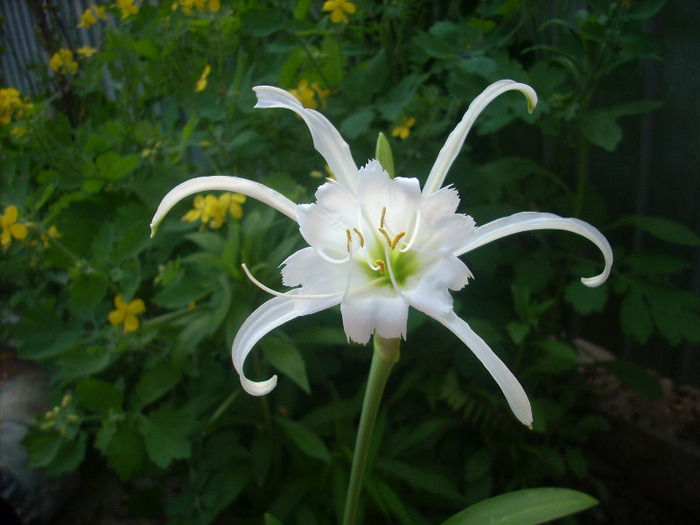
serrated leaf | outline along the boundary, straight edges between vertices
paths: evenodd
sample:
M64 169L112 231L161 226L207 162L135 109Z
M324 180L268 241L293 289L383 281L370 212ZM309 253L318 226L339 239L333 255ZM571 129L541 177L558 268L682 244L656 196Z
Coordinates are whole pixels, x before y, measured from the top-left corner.
M546 522L576 513L598 504L597 500L581 492L562 488L536 488L512 492L493 497L471 506L446 520L442 525L481 525L488 524L511 525L534 525Z
M587 315L594 312L601 312L607 301L608 286L604 284L593 288L585 286L579 281L573 281L565 287L564 297L574 308L577 312L583 315Z
M292 420L278 417L274 419L279 425L288 439L294 443L301 451L309 456L320 460L327 463L330 462L331 456L326 446L320 438L307 427L302 424Z
M196 422L188 414L168 409L161 409L140 418L138 422L138 428L144 440L149 458L157 465L162 468L167 468L173 460L190 458L192 442L187 437L196 429Z
M620 321L623 332L630 335L637 341L641 343L645 343L653 333L653 322L647 305L640 292L635 289L626 295L622 301L620 311Z
M105 455L109 467L123 480L129 479L141 468L145 452L143 439L132 419L128 418L117 426L110 425L102 427L96 434L95 446Z
M634 226L657 238L673 243L693 247L700 246L700 237L685 226L674 221L664 218L648 216L627 216L620 220L619 224L629 224Z
M89 378L76 383L76 392L81 406L92 412L106 415L113 411L121 411L123 400L123 394L112 384L96 378Z
M609 112L604 110L596 110L583 116L580 121L579 126L582 133L587 140L593 144L599 146L608 151L613 151L623 136L621 129Z
M170 390L179 382L181 375L178 371L173 368L171 363L167 362L161 362L146 370L141 377L135 388L137 396L143 405L148 404L158 399Z
M656 401L663 399L663 391L658 379L651 374L648 370L634 363L620 360L611 360L598 363L599 365L615 375L619 379L639 394L651 400Z

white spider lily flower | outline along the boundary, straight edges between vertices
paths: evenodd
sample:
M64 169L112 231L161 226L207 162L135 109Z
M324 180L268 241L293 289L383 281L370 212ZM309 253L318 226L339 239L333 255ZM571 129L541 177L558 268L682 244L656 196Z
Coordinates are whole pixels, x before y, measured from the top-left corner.
M375 334L383 338L406 338L408 307L416 308L445 326L470 348L497 382L516 417L527 426L533 421L530 403L522 387L511 372L482 339L454 312L450 290L460 290L473 275L458 257L489 242L514 233L545 229L565 230L576 233L593 242L604 255L604 270L599 276L581 280L587 286L601 285L609 275L613 257L610 245L599 231L585 222L548 213L530 212L518 213L477 227L470 216L458 213L459 196L455 189L442 184L475 119L489 102L506 91L517 90L524 94L531 112L537 101L536 94L530 86L510 80L501 80L491 85L473 101L463 118L443 146L422 190L417 178L391 177L376 159L357 169L348 146L334 126L319 112L304 107L297 99L283 89L267 86L254 87L258 101L255 108L284 108L292 110L304 120L310 130L315 148L322 155L335 176L317 189L315 203L297 205L273 189L253 181L236 177L218 176L195 178L178 185L166 195L156 212L151 225L152 233L174 203L196 192L219 190L240 193L264 202L296 221L308 246L292 254L282 264L283 285L295 288L284 293L272 291L260 283L243 267L254 282L275 296L255 310L240 328L233 342L232 358L244 389L254 395L265 395L276 386L276 376L261 382L251 381L244 374L244 361L257 342L270 331L297 317L340 305L344 330L350 340L364 344Z

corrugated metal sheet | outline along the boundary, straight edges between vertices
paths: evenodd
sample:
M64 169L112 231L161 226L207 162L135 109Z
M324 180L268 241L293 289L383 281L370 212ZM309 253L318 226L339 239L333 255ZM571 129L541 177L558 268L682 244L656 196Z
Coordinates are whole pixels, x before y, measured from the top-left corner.
M61 46L74 50L84 45L98 47L101 39L101 24L96 24L88 29L77 27L84 11L96 2L92 0L1 0L0 5L0 44L2 52L0 56L0 83L14 87L24 94L36 94L40 89L41 76L40 71L49 71L48 66L49 57L42 44L37 21L28 4L31 2L47 13L54 8L57 15L54 19L56 23L52 29Z

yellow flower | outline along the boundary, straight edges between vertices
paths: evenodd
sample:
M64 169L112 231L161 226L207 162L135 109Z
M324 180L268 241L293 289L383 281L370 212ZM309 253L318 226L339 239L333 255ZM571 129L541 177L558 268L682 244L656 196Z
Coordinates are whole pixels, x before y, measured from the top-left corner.
M17 126L19 127L15 127L10 131L10 135L14 138L17 139L29 133L29 129L22 127Z
M23 115L24 111L31 108L33 105L23 102L19 91L12 87L0 89L0 125L9 124L13 118L19 117Z
M316 109L318 105L315 98L316 93L312 87L309 87L309 82L306 78L299 81L296 89L289 89L288 91L300 101L305 108Z
M90 57L97 52L97 49L86 45L81 47L76 50L77 52L81 57L88 58Z
M207 64L204 69L199 79L196 84L195 88L195 92L200 92L207 88L207 78L211 70L210 64Z
M142 299L135 299L128 303L123 301L121 294L120 294L115 297L114 302L116 309L110 312L108 316L108 319L111 324L116 326L120 324L124 324L124 331L136 331L139 326L139 321L136 315L143 313L145 310L145 305Z
M82 15L80 24L76 27L81 28L79 27L89 28L93 25L97 23L97 19L92 9L88 8Z
M406 139L410 135L411 129L415 124L416 120L412 117L404 117L402 121L398 126L394 128L392 132L392 136L401 138L402 139Z
M128 18L131 14L137 14L139 9L138 6L134 5L134 0L116 0L116 5L121 11L121 18L124 19Z
M218 12L220 8L220 0L209 0L208 4L208 8L210 12Z
M64 75L73 75L77 73L78 67L78 63L74 60L72 51L64 48L53 54L49 62L49 65L54 72Z
M51 225L48 229L46 233L41 233L40 237L43 243L44 248L48 248L51 239L61 237L61 235L58 231L55 225Z
M95 14L99 19L105 20L107 19L106 10L106 6L100 6L94 5L93 4L92 9Z
M236 219L240 219L243 214L243 210L241 205L246 201L246 196L242 194L234 193L230 194L230 200L229 211L232 217Z
M26 238L28 234L28 228L23 224L16 223L18 216L18 209L13 205L9 205L0 219L0 227L2 228L1 243L4 249L8 248L13 238L18 240L22 240Z
M341 22L346 23L348 22L348 14L356 13L356 7L352 2L345 0L327 0L323 6L323 11L331 13L330 16L332 22L337 23Z
M234 193L223 193L218 198L213 195L207 195L203 198L200 194L194 198L194 207L181 219L185 222L194 222L201 219L202 224L208 224L211 229L220 229L228 213L234 218L241 219L243 212L241 205L246 199L245 195Z

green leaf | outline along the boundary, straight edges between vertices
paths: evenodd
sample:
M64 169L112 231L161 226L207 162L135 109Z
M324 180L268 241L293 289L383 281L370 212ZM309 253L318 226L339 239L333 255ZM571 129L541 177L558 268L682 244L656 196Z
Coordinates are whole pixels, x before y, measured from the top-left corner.
M71 298L71 305L77 310L93 310L102 300L107 292L108 282L106 278L99 274L95 273L81 273L76 274L70 286Z
M101 428L96 434L95 445L106 457L108 466L123 480L129 479L141 468L145 452L143 439L133 422L133 418L129 417L117 425L110 424Z
M621 304L620 313L620 322L623 332L630 335L637 341L641 343L645 343L653 333L653 322L647 305L641 293L634 288L630 293L626 294Z
M356 138L366 133L374 117L374 113L369 107L353 112L353 114L341 122L340 129L342 135L352 139Z
M114 182L118 181L136 168L140 162L140 156L137 154L132 154L122 157L114 152L110 151L97 156L96 162L100 176L109 181Z
M613 151L623 136L621 129L614 119L610 112L603 110L596 110L582 117L579 125L581 131L585 138L593 144L599 146L608 151Z
M616 105L610 108L610 113L613 118L616 118L622 116L631 116L650 112L657 109L663 105L663 101L641 100L637 100L633 101L627 101Z
M607 298L608 286L604 284L593 288L585 286L579 280L570 282L565 288L564 297L574 308L577 312L583 315L587 315L593 312L601 312L606 304Z
M152 60L156 60L159 55L157 48L152 41L148 40L138 40L134 41L132 45L135 52L140 56L147 59Z
M144 406L158 399L176 385L179 381L181 376L179 372L175 370L169 362L160 362L144 372L135 388L137 396Z
M63 352L58 362L59 367L61 371L61 377L63 381L88 376L103 371L111 365L116 358L109 350L101 346L91 346L77 345Z
M320 460L329 464L331 458L330 453L321 439L304 425L294 421L276 416L275 420L279 425L288 439L294 443L301 451L309 456Z
M579 512L598 504L597 500L581 492L563 488L536 488L517 491L493 497L478 503L467 508L445 521L442 525L533 525L543 523Z
M81 405L88 410L102 414L107 415L112 411L121 411L123 400L123 394L112 384L96 378L89 378L76 383L76 393Z
M628 386L641 395L653 401L658 401L664 398L663 390L657 378L644 368L632 362L617 360L599 362L599 366L608 370Z
M164 408L141 417L138 422L138 428L144 439L149 458L157 465L162 468L167 468L174 459L188 459L191 454L191 443L187 436L196 429L196 421L188 414Z
M638 228L653 236L665 241L682 245L695 247L700 246L700 237L695 233L683 225L668 219L658 217L644 216L626 216L619 221L619 225L629 224Z
M266 359L278 370L294 381L304 392L309 393L311 391L308 379L304 360L299 350L290 341L277 338L269 338L261 342L261 346Z
M265 525L283 525L282 522L277 519L270 514L266 513L265 513L264 517L265 521Z

